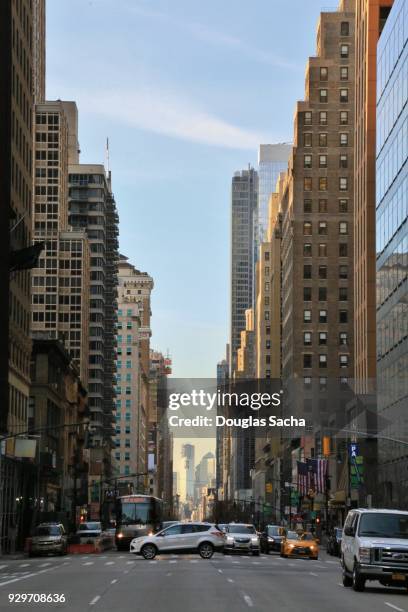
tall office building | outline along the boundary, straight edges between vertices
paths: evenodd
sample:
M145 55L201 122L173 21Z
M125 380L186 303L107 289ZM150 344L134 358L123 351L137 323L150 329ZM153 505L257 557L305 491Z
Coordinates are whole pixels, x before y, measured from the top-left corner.
M231 210L231 318L230 324L231 372L237 368L237 353L241 339L240 334L245 328L245 311L253 307L254 297L254 290L255 230L257 220L258 202L258 174L250 165L247 170L237 171L232 179Z
M376 281L375 228L375 178L376 136L376 49L378 39L394 0L360 0L356 3L355 68L356 96L355 103L354 211L354 317L355 321L354 340L354 352L355 356L354 377L358 386L357 391L361 393L373 393L376 373L376 304L375 285Z
M258 206L258 221L257 236L258 246L261 242L266 240L268 225L268 216L269 200L271 195L275 190L277 181L280 173L286 171L289 157L292 149L292 145L287 143L281 143L277 144L263 144L259 145L258 156L258 169L259 183ZM258 259L258 253L255 258Z
M408 88L407 84L408 62L408 3L404 0L395 0L377 46L377 147L376 176L377 286L377 359L378 411L381 427L378 443L379 502L383 507L406 508L408 503L408 489L406 477L408 466L406 443L408 436L408 418L406 412L408 393L408 221ZM406 440L404 444L387 441L384 437Z
M192 500L194 495L195 466L195 449L194 445L186 443L182 447L182 456L184 459L184 465L185 497L185 501Z
M117 345L116 358L116 415L115 464L122 476L129 475L129 479L138 490L145 489L145 475L148 470L148 455L149 407L147 390L148 382L143 361L145 347L150 341L150 296L154 281L149 275L136 269L125 256L121 255L118 264L118 317L116 341Z
M33 237L35 242L43 242L45 246L39 259L37 267L33 269L31 277L32 285L32 301L31 328L33 337L51 338L60 340L66 347L79 371L82 383L86 386L88 381L89 307L89 247L87 235L83 229L72 231L68 224L68 116L76 117L78 111L74 102L54 101L37 104L35 110L34 193L33 226Z

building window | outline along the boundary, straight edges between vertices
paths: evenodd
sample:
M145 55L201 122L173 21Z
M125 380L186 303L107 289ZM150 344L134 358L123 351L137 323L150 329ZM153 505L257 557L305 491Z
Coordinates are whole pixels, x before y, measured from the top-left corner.
M340 133L339 142L341 147L342 146L348 146L348 133Z
M312 277L312 266L308 264L306 264L302 267L304 268L303 274L303 278L306 279L311 279Z
M321 257L327 257L327 243L319 243L318 248L318 256Z
M303 344L306 346L310 346L312 343L312 333L310 332L304 332L303 336L304 336L303 340Z
M320 67L320 80L323 81L327 81L328 79L328 68L326 67Z
M339 301L347 301L348 299L348 291L347 287L340 287L339 290Z
M270 339L267 339L265 342L265 346L266 350L270 350L271 346L271 342Z
M343 235L347 235L348 233L348 222L344 221L341 221L339 224L339 234Z
M349 30L350 32L349 26L349 22L341 22L340 32L341 36L349 36Z
M339 190L342 191L347 191L348 189L348 178L346 177L340 177L339 180Z
M340 368L347 368L349 363L349 360L348 355L340 355L339 358L339 362Z
M326 147L327 145L327 133L319 133L319 146L322 147Z
M319 265L318 270L318 277L323 280L327 278L327 266L323 265Z
M348 311L346 310L340 310L339 313L339 323L343 324L348 323Z
M319 167L322 168L327 168L327 155L323 154L324 155L319 155Z
M348 158L347 154L341 154L339 157L339 167L342 168L347 168L348 166Z
M339 202L339 212L342 213L347 213L348 211L348 200L346 199L340 199Z
M325 221L319 221L318 231L319 235L327 235L327 222Z
M303 223L303 234L306 235L312 235L312 223L308 221L307 221Z
M346 332L340 332L339 335L339 345L347 345L348 343L348 333Z
M125 428L125 432L126 434L130 434L131 432L131 430L130 425L126 425Z
M328 185L327 177L319 177L319 191L327 191Z
M312 255L312 244L310 243L304 243L303 248L303 255L306 257L311 257Z
M130 459L130 454L129 452L125 452L125 461L129 461Z
M304 387L307 388L311 388L312 384L312 378L310 377L304 377Z
M303 143L304 147L311 147L312 145L312 133L304 133L303 136Z
M341 67L340 70L340 80L345 81L349 80L348 79L348 67Z
M319 199L319 213L327 213L328 208L327 207L327 199Z
M267 310L265 310L264 313L264 319L265 321L269 321L270 319L270 312Z
M270 259L270 254L267 250L264 254L264 257L265 261L269 261Z
M306 301L311 301L312 299L312 288L310 287L304 287L303 290L303 300Z
M341 111L339 121L340 125L348 125L348 111Z
M319 323L327 323L327 310L323 309L321 310L319 310Z
M304 168L312 168L312 156L310 155L304 155Z
M312 320L312 311L307 309L305 310L304 311L304 317L303 319L305 323L310 323Z
M312 355L310 354L304 354L303 357L303 368L308 369L312 367Z
M311 191L312 189L312 178L310 177L304 177L304 191Z
M343 60L344 59L349 57L349 45L347 44L342 44L340 48L340 56Z
M304 114L304 124L307 125L311 125L312 123L312 112L308 111L305 111Z
M130 446L130 439L126 438L125 441L125 447L129 448Z
M340 90L340 102L343 103L347 103L348 101L348 89L345 88Z
M319 368L327 368L327 356L326 354L323 354L319 355Z
M322 391L326 391L327 389L327 377L320 377L319 380L319 390Z
M327 345L327 332L319 332L319 345Z
M305 199L304 202L304 213L311 213L312 211L312 200L310 199Z
M121 456L120 452L115 452L115 460L120 461L121 457Z
M347 257L348 255L348 243L339 243L339 257Z
M327 287L319 287L318 292L318 297L319 301L327 301Z
M265 331L266 335L270 335L271 330L270 326L266 326Z
M339 268L339 278L343 280L347 279L348 277L348 265L340 265Z
M326 89L320 89L319 92L319 102L322 103L327 103L328 101L328 90Z
M320 125L327 125L327 111L320 111L319 114L319 121Z

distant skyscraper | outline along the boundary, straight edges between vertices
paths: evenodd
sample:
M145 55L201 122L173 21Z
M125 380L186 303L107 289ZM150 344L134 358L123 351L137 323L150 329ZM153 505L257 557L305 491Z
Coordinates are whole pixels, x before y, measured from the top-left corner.
M280 172L286 172L289 156L291 152L292 144L280 143L278 144L259 144L258 157L259 194L258 197L258 215L257 242L258 246L262 241L266 240L266 236L268 224L268 205L270 196L275 191L276 185ZM256 259L259 257L256 252Z
M231 210L231 324L230 332L231 350L231 371L235 371L237 364L237 351L240 345L240 332L245 329L245 311L253 306L254 298L254 262L255 248L254 233L257 222L256 218L258 206L258 174L250 165L247 170L243 170L235 173L232 179Z
M182 447L182 456L185 460L184 464L185 474L185 499L191 498L192 500L194 493L195 471L195 449L194 445L188 444L184 444Z

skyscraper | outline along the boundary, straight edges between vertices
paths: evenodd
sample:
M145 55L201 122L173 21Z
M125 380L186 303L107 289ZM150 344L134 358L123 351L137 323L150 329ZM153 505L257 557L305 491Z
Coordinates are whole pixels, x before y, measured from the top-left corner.
M403 508L408 505L408 489L406 477L408 466L406 444L388 441L382 436L394 439L408 440L408 420L406 408L408 393L408 229L407 219L408 215L408 92L407 83L408 61L408 3L404 0L395 0L377 46L377 122L376 199L377 263L377 363L378 413L381 424L386 423L385 429L381 427L378 443L378 475L381 506Z
M258 169L259 183L258 206L258 218L257 239L258 245L266 239L268 224L268 209L270 196L275 191L276 185L280 172L286 172L288 161L293 145L285 143L278 144L263 144L259 145L258 156ZM258 259L258 252L255 257Z
M237 368L237 352L241 339L240 332L245 329L246 320L245 315L246 310L253 307L254 299L255 231L258 206L258 174L250 165L247 170L243 170L235 173L232 179L231 210L231 307L230 336L231 358L231 373Z
M195 449L194 445L187 443L182 446L182 456L184 459L184 470L185 492L185 500L192 500L194 495L195 468Z

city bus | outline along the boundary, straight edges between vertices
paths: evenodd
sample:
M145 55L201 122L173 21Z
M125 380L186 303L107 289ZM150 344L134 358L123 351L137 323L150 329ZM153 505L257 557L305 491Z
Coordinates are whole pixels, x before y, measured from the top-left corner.
M158 531L162 527L163 509L163 504L162 500L150 495L134 494L118 497L115 502L116 525L115 538L115 543L118 550L129 550L131 539Z

